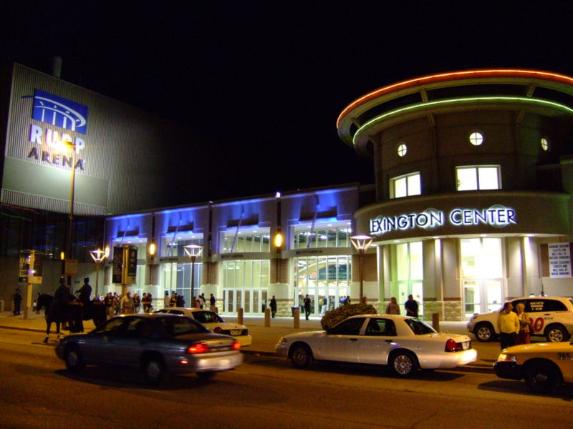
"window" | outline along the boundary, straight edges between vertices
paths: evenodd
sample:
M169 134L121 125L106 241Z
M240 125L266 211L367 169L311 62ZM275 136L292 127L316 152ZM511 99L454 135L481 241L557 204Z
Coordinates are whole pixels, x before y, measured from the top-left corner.
M270 252L270 228L266 227L246 227L244 228L240 228L238 231L234 228L229 228L229 230L222 233L222 246L221 253L261 253Z
M540 144L543 151L548 151L550 147L550 145L548 139L545 138L541 138L540 140Z
M421 178L419 172L412 173L396 177L390 179L390 198L399 198L421 194Z
M340 323L333 328L328 331L329 334L338 335L359 335L361 329L365 319L361 317L357 318L354 318L346 320Z
M526 301L526 305L525 312L544 312L563 311L567 311L567 309L563 303L556 300L551 300L546 299L542 300L530 300Z
M407 153L407 145L403 143L402 143L398 145L397 149L397 153L399 157L404 157Z
M437 332L430 326L424 322L414 319L405 319L406 324L407 324L415 335L419 335L432 334Z
M201 323L223 323L223 321L216 313L209 311L201 311L199 312L193 312L193 318L197 321Z
M372 318L368 324L365 335L370 336L396 336L396 331L395 326L393 321L386 319L376 319Z
M456 167L456 187L458 191L485 190L490 190L501 189L500 171L500 167L495 165L489 165L487 166L466 166Z
M484 138L482 133L478 132L472 132L469 136L469 140L471 144L475 146L479 146L483 144Z
M351 225L349 221L317 221L315 225L310 222L297 224L292 229L292 234L293 240L292 247L296 249L305 248L350 248Z

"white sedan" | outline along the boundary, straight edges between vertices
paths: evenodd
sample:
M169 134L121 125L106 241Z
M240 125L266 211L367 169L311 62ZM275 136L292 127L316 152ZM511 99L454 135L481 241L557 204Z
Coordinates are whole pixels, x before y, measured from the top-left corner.
M477 351L471 347L471 341L468 336L452 334L438 333L429 325L415 318L396 315L378 315L366 314L347 318L328 331L320 331L297 333L282 337L276 346L277 353L291 359L293 366L300 368L306 368L315 360L339 361L356 363L388 365L398 375L407 376L419 369L428 369L451 368L473 362L477 359Z
M215 312L198 308L169 307L156 311L156 313L166 313L180 315L184 315L195 320L214 333L229 335L237 339L242 347L249 346L252 344L252 337L249 333L248 328L244 325L230 322L226 322Z

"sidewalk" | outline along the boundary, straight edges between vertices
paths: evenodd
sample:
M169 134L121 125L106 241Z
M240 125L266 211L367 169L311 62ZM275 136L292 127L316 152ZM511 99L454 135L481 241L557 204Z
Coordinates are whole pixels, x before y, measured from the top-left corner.
M274 355L274 347L282 336L294 333L321 329L319 319L309 320L300 320L300 329L293 329L293 318L276 318L271 320L271 327L264 327L264 317L244 317L244 324L248 327L253 339L252 345L243 349L245 353L268 355ZM23 320L22 316L14 316L8 312L0 313L0 328L24 330L37 332L43 336L46 328L43 314L32 313L28 320ZM478 360L473 364L459 369L479 371L493 371L492 365L499 353L499 346L498 342L482 343L472 340L473 347L478 351ZM440 330L447 333L467 335L466 322L440 322ZM84 327L88 332L94 328L93 321L84 321ZM225 321L236 322L236 317L224 317ZM52 326L53 333L56 326Z

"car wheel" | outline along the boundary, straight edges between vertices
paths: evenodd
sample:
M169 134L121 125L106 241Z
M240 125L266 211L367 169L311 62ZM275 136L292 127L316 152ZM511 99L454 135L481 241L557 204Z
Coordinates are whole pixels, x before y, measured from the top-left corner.
M494 332L493 328L490 324L486 323L479 323L476 327L474 331L474 333L478 341L484 342L488 342L493 340L494 336Z
M562 326L558 325L551 325L545 330L545 335L548 342L562 342L568 340L568 334L566 330Z
M160 359L156 358L150 358L144 362L143 368L145 380L147 384L154 386L160 385L163 380L165 376L165 368L163 363Z
M553 393L560 384L561 382L561 375L555 366L545 362L540 362L536 363L532 363L526 368L525 375L525 380L527 385L530 390L536 393Z
M291 360L292 364L295 368L302 369L307 368L313 363L313 359L312 353L309 347L303 344L298 344L293 347L291 354Z
M390 365L395 374L402 377L408 377L416 371L418 366L417 361L415 357L412 353L405 351L398 351L392 355Z
M64 357L66 369L70 371L76 372L84 368L84 364L81 355L77 346L72 346L67 348Z
M205 372L200 372L196 373L197 376L200 380L205 381L212 379L215 376L216 372L214 371L209 371Z

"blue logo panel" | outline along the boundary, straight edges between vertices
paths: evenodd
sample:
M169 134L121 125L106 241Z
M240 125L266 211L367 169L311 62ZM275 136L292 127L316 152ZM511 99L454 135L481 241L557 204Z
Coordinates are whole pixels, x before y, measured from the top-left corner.
M87 131L87 125L88 107L86 106L46 92L35 88L33 100L32 118L39 121L65 129L77 132L85 135Z

